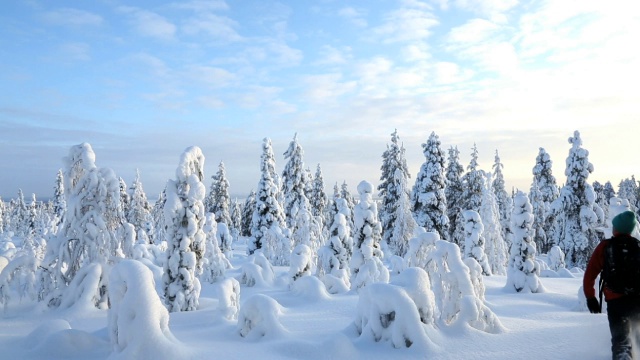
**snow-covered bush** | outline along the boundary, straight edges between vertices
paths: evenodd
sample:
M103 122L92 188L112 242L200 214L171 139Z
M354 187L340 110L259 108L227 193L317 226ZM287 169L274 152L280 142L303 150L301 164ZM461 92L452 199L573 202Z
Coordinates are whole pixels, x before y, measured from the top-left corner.
M291 284L292 284L301 277L311 275L313 262L312 261L312 252L310 247L304 244L300 244L295 247L291 255L290 265L289 272L289 279Z
M205 216L205 223L203 228L206 238L206 247L203 266L202 280L212 283L218 279L223 277L226 269L230 268L231 264L223 253L218 245L218 238L216 229L220 231L220 224L216 224L215 214L211 213L207 213ZM226 224L223 228L226 229Z
M235 278L225 278L219 282L217 297L218 301L218 310L226 319L230 320L237 319L240 303L240 284Z
M175 338L169 329L169 313L156 293L152 272L137 260L124 260L113 267L110 275L109 284L110 291L109 295L110 307L108 314L108 329L113 352L111 358L128 359L137 358L170 359L184 358L188 353Z
M319 250L318 255L319 260L318 269L318 274L321 278L326 274L341 279L347 288L350 286L349 275L349 263L353 249L353 241L350 235L350 230L347 223L347 217L349 213L347 201L341 198L336 198L333 203L337 210L330 228L329 232L331 236L326 245Z
M238 280L240 283L250 287L255 286L267 286L272 284L275 278L275 274L272 266L264 255L260 252L256 252L248 258L248 261L241 266L241 273Z
M4 257L0 257L0 301L4 306L5 313L8 305L13 293L16 292L21 299L25 297L35 301L36 296L35 280L36 269L40 261L31 254L23 254L17 256L10 261Z
M440 240L440 234L437 232L422 232L410 240L409 245L409 250L406 256L408 265L410 267L418 267L426 270L430 255L435 249L435 243Z
M510 252L509 266L507 274L507 281L506 288L513 289L518 292L531 292L535 293L544 291L539 279L539 268L535 260L536 252L536 245L534 241L532 228L533 220L532 207L526 194L519 191L514 198L514 208L511 217L512 244Z
M86 310L92 308L97 308L104 309L108 308L108 303L107 294L105 290L107 286L107 281L104 267L99 263L92 263L81 268L67 288L59 306L62 309L73 308L81 310Z
M237 324L237 331L240 336L252 340L258 340L262 338L269 338L271 339L279 337L286 332L285 328L281 324L279 318L283 311L282 306L274 299L266 295L260 294L256 294L247 299L240 309Z
M566 265L565 262L565 257L560 247L556 245L551 248L548 254L548 264L550 269L557 272L561 269L564 269Z
M394 348L402 348L416 346L420 349L425 351L433 345L424 328L433 324L433 295L429 287L429 278L424 270L417 268L411 268L403 272L394 283L388 284L376 283L368 285L360 291L356 317L353 326L360 337L370 337L377 342L381 341L390 342Z

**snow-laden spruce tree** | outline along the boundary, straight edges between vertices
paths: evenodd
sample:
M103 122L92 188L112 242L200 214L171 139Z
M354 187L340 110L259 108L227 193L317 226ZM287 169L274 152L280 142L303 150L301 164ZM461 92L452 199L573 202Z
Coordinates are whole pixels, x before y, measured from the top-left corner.
M462 196L463 190L462 176L464 172L464 168L459 162L459 150L455 147L450 147L448 151L448 160L445 174L446 180L445 193L445 197L447 200L447 216L449 220L450 228L450 234L448 239L458 245L460 245L464 240L461 232L456 232L456 226L459 222L457 218L461 217L462 206L463 198Z
M139 170L136 170L136 175L129 189L129 195L130 201L128 211L126 214L127 221L132 224L135 228L137 239L150 243L149 234L153 232L151 213L151 207L148 201L141 182Z
M0 196L0 234L3 234L4 232L4 222L5 210L6 206L4 202Z
M460 211L463 212L467 210L470 210L478 212L482 203L483 190L485 187L485 172L478 168L478 154L477 147L474 143L472 150L470 162L467 168L467 172L461 177L462 185L462 190L461 197L459 201ZM460 239L461 241L458 245L464 253L466 253L465 244L465 222L461 213L456 219L457 223L455 224L454 239Z
M539 152L536 158L536 163L532 170L533 176L533 181L540 192L542 198L541 200L544 205L544 218L539 220L542 225L542 230L544 231L547 242L544 248L540 249L543 253L547 251L549 247L556 245L557 235L555 216L551 209L551 204L559 197L559 190L554 176L552 172L552 162L549 155L544 148L539 148Z
M56 181L54 188L53 205L54 222L56 226L56 230L59 225L63 223L66 210L66 204L64 186L64 176L62 170L63 169L59 169L57 174Z
M480 266L481 266L483 275L491 275L492 273L485 251L485 240L483 234L484 230L484 226L479 214L475 211L471 210L465 210L462 214L464 222L465 242L465 258L471 258L477 261Z
M361 181L357 188L361 199L355 208L354 213L355 228L353 233L354 245L353 252L350 264L351 274L351 289L359 289L371 283L378 282L387 282L389 278L389 273L386 267L382 264L382 259L384 255L380 247L381 233L381 226L378 220L377 204L372 200L373 185L366 181Z
M25 237L29 231L29 212L24 196L22 189L18 189L17 197L15 201L15 205L12 208L12 220L10 223L15 236L21 237Z
M324 180L322 170L320 164L318 164L316 170L315 174L313 178L311 194L310 198L311 210L314 217L318 217L322 219L324 215L325 209L328 203L328 198L324 188Z
M107 168L98 168L95 164L95 154L90 144L84 143L70 147L68 156L64 158L64 174L67 208L65 218L56 238L50 240L45 258L40 269L39 279L42 279L40 297L51 306L58 306L63 302L69 306L79 299L80 291L90 296L95 307L106 307L107 289L106 277L102 275L111 262L112 258L121 256L121 240L116 235L124 219L120 204L120 192L119 181L112 170ZM94 265L97 281L84 283L84 276L74 281L82 270L86 274L90 265Z
M497 150L496 149L493 167L493 181L491 184L492 189L496 197L496 201L498 205L500 221L502 228L502 236L505 240L509 237L510 221L509 217L512 209L512 201L511 197L505 188L505 184L503 172L504 165L502 163Z
M166 202L166 187L158 196L151 213L154 225L154 232L152 238L152 242L156 244L160 243L165 242L165 237L167 226L164 219L164 206Z
M240 235L240 231L242 224L242 205L236 197L231 204L231 224L229 224L231 235L233 239L238 239Z
M631 212L637 212L638 208L638 184L633 175L631 178L627 178L623 180L619 183L618 195L616 196L619 198L628 200Z
M281 182L282 180L281 189L284 199L283 207L285 215L286 225L294 234L297 231L296 226L297 226L299 211L306 205L306 209L310 211L309 201L306 195L307 184L306 181L307 177L305 171L303 156L304 152L297 140L297 133L290 143L288 148L284 155L287 162L282 173Z
M344 199L347 203L349 210L349 216L347 216L347 223L352 231L353 236L354 222L354 211L356 204L356 202L353 196L350 192L347 184L344 180L340 189L340 197Z
M225 166L223 162L220 162L216 174L212 176L212 182L206 204L207 208L207 212L215 213L215 218L217 223L224 223L230 226L231 222L230 208L231 200L229 190L230 185L227 179Z
M395 220L393 228L390 229L391 235L388 239L388 243L389 247L394 254L404 258L409 248L409 241L413 236L418 226L413 217L412 208L407 189L407 181L404 172L400 169L396 169L394 181L398 190L398 199L395 207L395 211L392 215Z
M405 179L410 178L405 156L405 149L399 142L399 137L396 129L391 135L391 143L384 152L382 156L382 160L380 183L378 186L378 195L381 199L381 205L380 214L382 229L382 239L385 244L390 244L393 231L397 221L396 217L397 209L401 197L399 186L396 180L396 170L400 170L404 175ZM405 192L408 196L408 190L405 186Z
M585 267L591 253L599 241L599 237L595 229L598 225L598 217L596 213L595 194L592 187L587 181L589 174L593 171L593 167L588 158L589 152L582 147L582 140L578 131L574 131L574 136L569 138L569 142L572 146L567 157L565 174L568 178L560 193L559 197L552 204L552 211L556 218L558 233L554 234L556 236L554 243L560 246L565 253L567 263L571 266Z
M124 215L128 214L130 205L130 196L127 190L128 188L126 184L126 183L122 177L119 177L119 181L120 203L120 210Z
M265 255L274 265L288 265L291 249L291 243L288 237L288 230L285 224L285 218L284 211L278 200L278 186L273 177L272 171L275 167L275 160L273 156L270 139L265 138L263 142L263 153L261 157L261 177L257 187L255 209L252 216L251 237L247 250L249 255L260 249L265 248Z
M252 189L246 199L243 205L242 210L242 215L240 231L241 236L247 237L251 236L251 227L253 214L255 210L256 202L256 192Z
M538 276L540 271L539 266L536 261L536 245L533 238L533 209L526 194L518 190L514 199L514 205L513 212L511 216L512 244L510 251L509 265L507 273L507 281L506 288L514 290L517 292L533 293L544 292L544 290Z
M186 149L181 156L179 164L176 170L176 179L168 181L166 187L166 200L164 208L164 215L167 228L166 236L167 246L167 258L163 276L165 304L170 312L185 311L192 311L197 309L199 301L200 283L196 276L203 272L203 260L206 248L206 237L203 229L205 221L205 211L203 201L205 196L206 188L202 182L204 178L204 164L205 158L200 148L195 145Z
M224 277L225 270L231 267L229 261L219 248L217 234L218 225L215 220L215 214L209 212L205 214L205 223L203 229L203 231L206 237L206 247L204 257L202 279L210 283L213 283Z
M449 239L449 219L447 215L447 201L445 194L446 179L444 174L445 166L444 153L441 148L441 143L438 136L433 131L426 143L422 144L423 152L425 159L417 176L411 195L412 208L417 224L429 231L435 231L439 233L442 239Z
M495 194L492 187L491 173L485 173L486 180L482 198L482 203L480 207L479 212L484 228L483 234L485 241L485 250L492 274L501 275L505 274L508 257L508 248L507 243L503 237L503 229L500 222L500 216Z
M329 229L330 237L327 243L319 252L319 263L318 272L320 276L331 275L342 281L346 288L350 288L350 278L349 264L353 249L353 241L349 227L346 218L349 213L348 205L344 199L337 197L334 201L337 211L332 222L331 228ZM330 288L328 292L332 292Z
M534 241L539 252L543 254L547 253L552 246L547 237L544 228L544 222L546 217L547 205L543 200L542 194L537 186L537 182L533 182L529 194L529 200L532 206L532 212L534 216L534 220L532 226L534 237Z

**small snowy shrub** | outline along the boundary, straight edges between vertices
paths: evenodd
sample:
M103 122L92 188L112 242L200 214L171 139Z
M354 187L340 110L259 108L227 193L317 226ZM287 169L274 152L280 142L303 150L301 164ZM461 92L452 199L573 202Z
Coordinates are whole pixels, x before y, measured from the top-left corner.
M259 252L256 252L250 256L247 262L242 265L240 277L238 280L240 283L250 287L255 286L267 286L273 283L275 276L274 271L272 266L263 254Z
M240 284L235 278L226 278L219 282L218 302L218 310L225 318L230 320L237 319L239 307L240 307Z
M258 340L262 338L271 338L278 337L286 331L280 322L279 317L282 313L283 309L279 303L271 297L261 294L256 294L247 299L245 303L241 306L238 318L237 331L242 337L252 340Z

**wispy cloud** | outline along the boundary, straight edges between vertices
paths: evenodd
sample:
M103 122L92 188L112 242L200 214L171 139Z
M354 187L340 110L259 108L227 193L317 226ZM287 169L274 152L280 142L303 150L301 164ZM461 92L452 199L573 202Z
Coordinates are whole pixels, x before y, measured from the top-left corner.
M91 12L73 8L60 8L52 11L48 11L42 14L42 19L47 23L54 25L71 26L75 27L90 26L98 26L102 25L104 21L102 17Z
M131 18L131 22L135 30L142 36L154 38L162 40L173 40L176 33L177 27L171 22L164 17L154 12L148 10L127 6L121 6L117 9Z

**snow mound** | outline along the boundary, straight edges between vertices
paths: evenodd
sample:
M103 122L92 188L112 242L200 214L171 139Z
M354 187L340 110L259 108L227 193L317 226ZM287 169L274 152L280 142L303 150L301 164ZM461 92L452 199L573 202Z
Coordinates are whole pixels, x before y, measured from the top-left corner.
M112 269L109 285L110 292L109 297L111 307L108 314L108 326L113 353L110 358L117 359L145 358L156 359L175 359L188 357L188 352L175 338L169 328L169 314L156 292L151 271L143 264L135 260L123 260Z
M314 276L304 276L294 281L291 285L291 289L294 294L304 297L307 300L317 301L319 300L328 299L329 295L322 281Z
M263 254L258 251L249 257L249 261L243 264L241 270L241 274L238 280L240 283L250 287L257 286L263 287L272 285L274 281L275 275L273 267Z
M325 274L321 279L325 286L328 293L333 294L345 293L349 291L350 287L345 283L344 278L337 277L331 274Z
M266 295L260 294L256 294L247 299L240 309L237 327L239 335L250 340L272 339L281 337L286 331L280 322L279 317L283 311L282 306L274 299Z
M23 346L31 348L30 353L39 358L83 358L87 356L94 357L105 357L109 352L109 347L106 341L89 333L71 328L70 324L66 320L60 319L57 319L44 322L27 336L24 340Z

